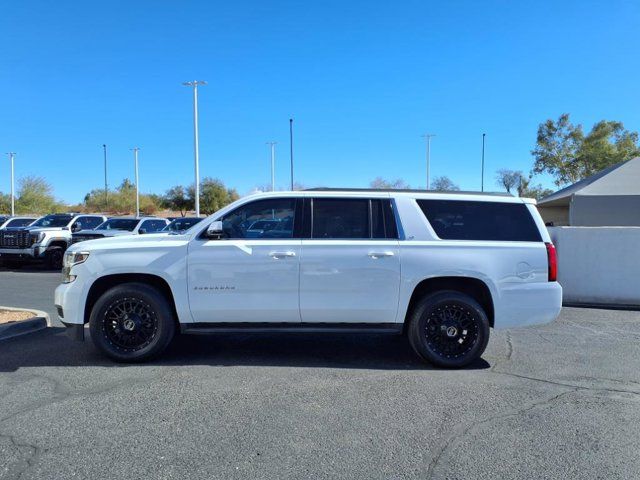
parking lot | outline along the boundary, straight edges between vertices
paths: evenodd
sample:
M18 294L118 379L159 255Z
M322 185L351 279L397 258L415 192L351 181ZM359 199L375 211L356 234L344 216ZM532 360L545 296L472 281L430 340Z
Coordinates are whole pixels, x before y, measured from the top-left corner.
M638 478L640 470L640 312L565 308L557 321L545 326L494 332L482 361L463 371L434 370L418 362L403 337L316 335L225 335L178 338L162 360L142 365L115 365L97 354L90 342L72 343L57 322L51 329L0 344L0 479L87 478L243 478L523 478ZM22 271L0 271L0 305L41 308L53 315L52 294L60 273L26 269Z

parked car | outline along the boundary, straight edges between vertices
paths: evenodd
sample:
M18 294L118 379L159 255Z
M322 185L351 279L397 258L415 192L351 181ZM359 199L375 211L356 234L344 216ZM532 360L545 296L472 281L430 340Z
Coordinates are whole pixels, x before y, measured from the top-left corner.
M0 230L0 262L13 266L18 266L25 263L37 261L43 262L50 268L61 268L64 253L70 243L72 231L76 231L84 227L96 226L104 221L106 217L99 215L66 213L46 215L40 218L27 227L13 227Z
M203 218L197 217L179 217L170 221L170 223L161 231L165 232L169 232L180 233L185 231L193 226L203 220Z
M166 219L154 217L115 217L107 220L93 229L80 230L72 235L72 242L73 244L85 241L108 237L135 235L150 233L154 233L162 231L169 223Z
M59 317L75 338L84 338L84 324L89 323L92 339L97 348L114 360L128 362L145 360L162 353L176 333L259 332L405 333L417 355L441 367L463 367L484 353L491 329L550 322L558 316L563 292L556 280L556 252L533 200L508 196L410 191L313 190L309 191L264 193L240 199L179 235L120 237L71 246L65 256L62 284L54 292ZM255 221L281 218L281 226L254 237L247 235Z
M31 225L39 217L27 216L0 216L0 229L21 227L25 227Z

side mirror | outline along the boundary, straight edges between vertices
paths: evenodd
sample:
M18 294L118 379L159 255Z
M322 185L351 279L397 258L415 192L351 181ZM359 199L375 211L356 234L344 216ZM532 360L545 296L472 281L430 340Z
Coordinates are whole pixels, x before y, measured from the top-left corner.
M138 234L145 234L147 233L146 229L142 228L141 227L138 231Z
M206 237L210 239L220 239L224 237L223 222L221 221L213 221L208 227L206 231Z
M77 222L76 223L75 222L71 228L71 232L76 232L81 230L82 228L82 227L81 223Z

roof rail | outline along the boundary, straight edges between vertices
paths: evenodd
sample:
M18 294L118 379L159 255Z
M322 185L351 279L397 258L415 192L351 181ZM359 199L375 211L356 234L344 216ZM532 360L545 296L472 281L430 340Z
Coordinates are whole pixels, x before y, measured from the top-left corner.
M467 191L441 191L433 190L411 189L404 189L382 188L378 189L370 188L339 188L318 187L305 189L303 191L334 192L348 192L352 191L359 192L377 192L418 193L447 194L478 195L500 196L507 197L513 197L512 194L505 192L489 192Z

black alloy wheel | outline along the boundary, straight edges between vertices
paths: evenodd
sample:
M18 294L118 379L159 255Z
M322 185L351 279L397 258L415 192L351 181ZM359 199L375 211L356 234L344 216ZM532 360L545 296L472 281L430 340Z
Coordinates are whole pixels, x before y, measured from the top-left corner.
M486 348L489 338L490 329L488 318L484 310L475 299L468 295L455 291L439 291L426 296L415 305L407 320L409 323L407 333L411 346L418 355L427 361L438 366L448 368L461 368L471 363L480 357Z
M125 352L134 352L143 348L151 343L158 330L158 316L149 304L138 298L130 297L125 297L115 301L107 307L103 316L102 325L103 333L110 342L117 348Z
M150 359L158 355L167 348L175 333L177 324L171 299L155 288L146 284L131 282L115 286L103 293L92 308L89 321L92 341L101 352L114 360L121 362L137 362Z

